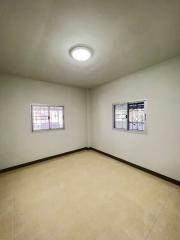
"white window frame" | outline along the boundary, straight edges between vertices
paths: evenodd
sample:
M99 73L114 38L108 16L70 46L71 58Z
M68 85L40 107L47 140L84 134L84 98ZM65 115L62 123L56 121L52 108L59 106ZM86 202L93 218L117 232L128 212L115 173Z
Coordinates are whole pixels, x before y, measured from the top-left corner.
M125 101L114 103L112 105L112 128L113 130L117 130L119 131L132 133L145 134L147 133L147 100L134 100L136 101L131 101L125 102ZM144 129L143 131L139 130L131 130L127 129L129 128L129 123L128 118L127 116L127 120L126 122L127 126L126 129L120 128L116 128L115 125L115 107L116 105L127 104L127 115L129 114L128 111L129 111L128 106L128 104L136 103L140 103L138 102L144 102L144 113L145 117L144 124Z
M30 108L31 120L31 132L35 133L38 132L50 131L59 130L65 130L65 116L64 118L65 113L65 109L64 105L52 104L44 104L32 103L34 104L30 104ZM33 106L41 106L48 107L48 116L50 116L50 113L49 108L52 107L59 107L63 108L63 127L61 128L50 128L50 124L49 127L49 129L44 129L34 130L33 127L33 109L32 111Z

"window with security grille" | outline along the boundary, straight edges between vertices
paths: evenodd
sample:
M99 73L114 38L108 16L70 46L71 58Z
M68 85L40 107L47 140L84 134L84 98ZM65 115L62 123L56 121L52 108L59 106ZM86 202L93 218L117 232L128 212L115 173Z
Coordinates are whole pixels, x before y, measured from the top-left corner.
M58 106L40 105L32 105L31 108L32 126L32 131L50 130L57 129L63 129L64 127L64 107L62 106Z
M63 107L61 106L51 106L49 107L50 119L50 129L54 129L63 128Z
M144 102L137 102L133 103L128 103L128 130L135 131L144 131L145 116L144 109Z
M126 131L127 127L127 104L118 104L114 105L114 128L123 129L125 129Z
M137 102L130 102L121 104L117 104L113 105L113 114L114 118L113 123L113 127L116 129L120 129L130 131L136 131L143 132L145 129L145 122L146 118L145 107L145 101L139 101Z

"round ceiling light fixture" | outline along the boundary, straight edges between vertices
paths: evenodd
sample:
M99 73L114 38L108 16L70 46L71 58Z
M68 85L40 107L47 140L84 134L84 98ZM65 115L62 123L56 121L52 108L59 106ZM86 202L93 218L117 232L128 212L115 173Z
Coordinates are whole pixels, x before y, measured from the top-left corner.
M92 56L93 52L92 49L87 46L79 45L81 46L75 46L70 49L70 54L72 58L78 61L83 62L89 60Z

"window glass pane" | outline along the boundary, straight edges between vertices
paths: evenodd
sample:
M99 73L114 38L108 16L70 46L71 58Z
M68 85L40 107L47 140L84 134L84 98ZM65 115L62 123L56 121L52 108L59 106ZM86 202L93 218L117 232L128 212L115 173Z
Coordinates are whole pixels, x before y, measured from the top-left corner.
M114 128L123 129L127 129L127 104L116 104L118 105L114 105Z
M137 102L135 103L129 103L128 106L129 119L128 126L129 130L144 131L144 122L145 118L144 107L144 102Z
M48 111L48 106L33 105L32 108L32 123L33 131L44 130L49 129Z
M64 126L63 115L64 107L60 106L51 106L50 109L50 128L53 129L63 128Z

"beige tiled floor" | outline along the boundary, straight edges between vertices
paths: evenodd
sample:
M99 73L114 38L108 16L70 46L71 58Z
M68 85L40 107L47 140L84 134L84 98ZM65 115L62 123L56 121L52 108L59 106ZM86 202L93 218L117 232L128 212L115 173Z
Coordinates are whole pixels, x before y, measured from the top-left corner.
M102 155L92 151L84 151L52 160L13 171L0 175L0 240L180 240L180 188L174 185Z

